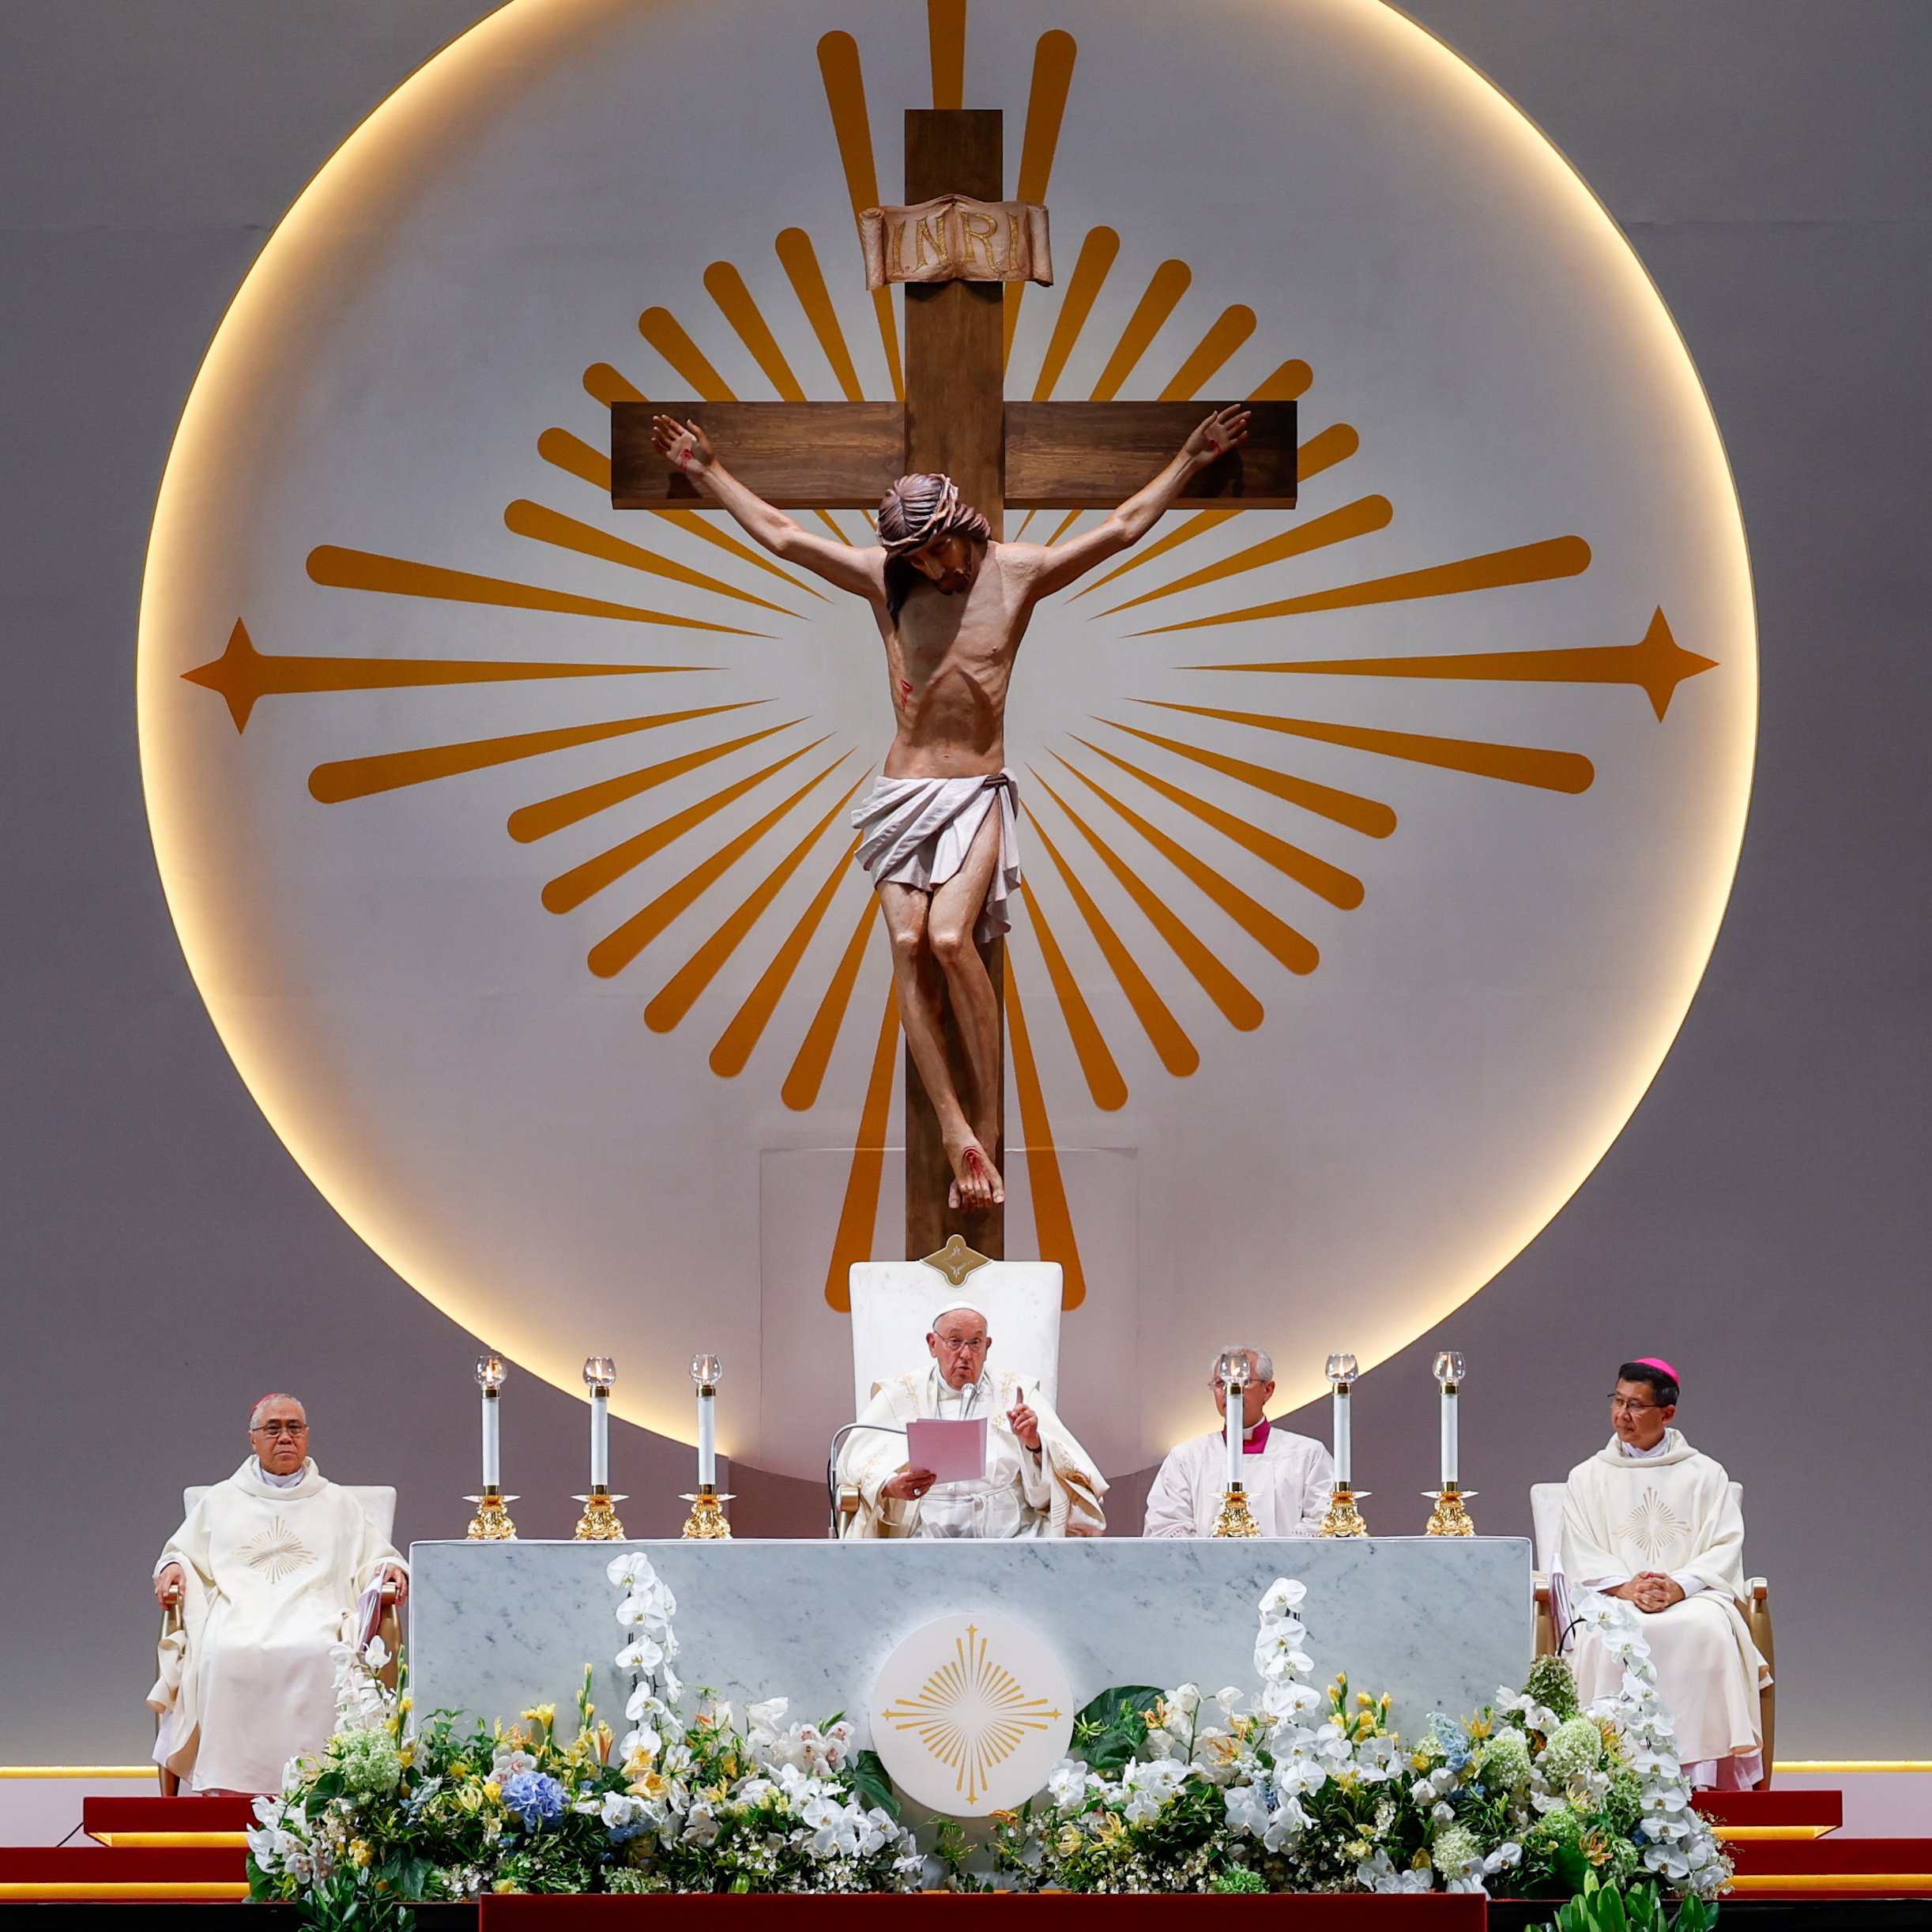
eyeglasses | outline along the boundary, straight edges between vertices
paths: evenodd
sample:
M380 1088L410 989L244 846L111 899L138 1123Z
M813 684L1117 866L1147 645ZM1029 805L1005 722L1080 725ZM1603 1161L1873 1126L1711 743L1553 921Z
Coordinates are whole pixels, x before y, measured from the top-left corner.
M939 1348L952 1352L972 1353L988 1348L990 1337L968 1340L935 1336L934 1340Z
M263 1425L250 1429L249 1433L263 1435L273 1438L285 1436L298 1438L308 1433L308 1426L305 1422Z
M1650 1403L1642 1403L1613 1395L1608 1397L1613 1412L1633 1415L1655 1409L1660 1409L1663 1405Z

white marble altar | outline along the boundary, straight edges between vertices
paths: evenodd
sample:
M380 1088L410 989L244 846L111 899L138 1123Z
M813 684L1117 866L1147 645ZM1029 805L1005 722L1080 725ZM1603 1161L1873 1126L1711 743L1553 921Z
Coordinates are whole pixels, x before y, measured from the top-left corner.
M645 1547L676 1596L682 1678L739 1700L784 1695L797 1715L817 1720L842 1709L863 1727L873 1677L893 1647L919 1625L948 1612L996 1611L1028 1627L1056 1652L1079 1704L1116 1684L1259 1687L1252 1659L1259 1596L1278 1576L1300 1579L1309 1588L1303 1614L1317 1684L1346 1670L1354 1689L1392 1694L1395 1725L1411 1735L1434 1710L1465 1715L1521 1682L1532 1656L1531 1554L1527 1539L1390 1538L1350 1541L1090 1540L835 1543L769 1539L721 1543L429 1542L413 1544L409 1664L418 1717L443 1708L508 1721L537 1701L567 1707L589 1663L600 1708L620 1712L626 1690L612 1661L622 1639L605 1566L623 1549Z

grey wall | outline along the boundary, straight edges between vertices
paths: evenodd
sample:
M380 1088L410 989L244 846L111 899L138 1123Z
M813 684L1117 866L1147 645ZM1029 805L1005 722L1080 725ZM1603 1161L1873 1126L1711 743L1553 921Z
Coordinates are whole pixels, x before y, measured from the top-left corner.
M1526 1531L1527 1481L1557 1476L1604 1437L1606 1378L1625 1354L1667 1353L1689 1377L1685 1427L1747 1484L1751 1567L1772 1576L1779 1638L1781 1756L1932 1757L1932 1668L1918 1629L1932 1573L1923 1528L1932 1350L1925 1309L1928 928L1921 747L1927 735L1927 319L1932 8L1891 0L1426 0L1413 11L1508 90L1579 165L1648 263L1702 370L1737 471L1761 599L1764 712L1756 801L1734 899L1705 986L1651 1093L1598 1172L1541 1239L1472 1304L1363 1384L1357 1427L1373 1526L1418 1528L1433 1448L1427 1357L1446 1342L1471 1357L1464 1464L1484 1529ZM315 1194L257 1114L205 1019L176 948L145 840L134 737L133 636L148 521L175 420L220 313L275 220L348 130L434 49L488 10L473 0L11 0L0 12L0 574L5 628L0 763L0 1514L16 1614L0 1682L0 1762L130 1761L145 1754L153 1621L145 1578L182 1486L234 1466L250 1399L292 1386L311 1401L318 1460L338 1478L398 1483L403 1537L452 1533L474 1471L469 1340L387 1273ZM518 1508L528 1533L563 1533L583 1410L524 1377L513 1388L510 1452L560 1484ZM689 1453L626 1430L616 1452L634 1529L673 1529ZM812 1527L806 1487L742 1477L741 1531Z

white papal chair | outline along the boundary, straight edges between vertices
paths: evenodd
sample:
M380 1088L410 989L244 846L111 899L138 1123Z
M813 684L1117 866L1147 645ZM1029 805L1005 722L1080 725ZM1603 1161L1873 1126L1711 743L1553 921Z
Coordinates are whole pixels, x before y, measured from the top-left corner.
M1531 1498L1536 1557L1536 1649L1538 1655L1570 1648L1568 1605L1571 1592L1562 1571L1561 1534L1565 1484L1540 1483L1531 1486ZM1748 1577L1742 1610L1749 1633L1774 1681L1760 1689L1764 1776L1760 1788L1768 1788L1772 1777L1776 1712L1775 1648L1767 1578ZM1742 1510L1742 1485L1734 1481L1731 1486L1733 1497Z
M1056 1407L1063 1269L1058 1263L981 1260L963 1248L957 1254L950 1248L921 1261L870 1261L852 1265L849 1277L855 1415L861 1413L887 1379L925 1367L929 1359L925 1339L941 1309L966 1302L985 1314L992 1343L988 1365L1018 1375L1025 1386ZM833 1532L858 1508L857 1493L836 1491ZM828 1489L834 1482L828 1468Z

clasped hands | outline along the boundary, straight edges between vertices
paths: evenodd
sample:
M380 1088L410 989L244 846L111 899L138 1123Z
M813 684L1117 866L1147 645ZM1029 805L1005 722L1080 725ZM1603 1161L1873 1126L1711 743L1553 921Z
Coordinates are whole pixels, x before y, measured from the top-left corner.
M1636 1575L1626 1583L1606 1593L1632 1602L1640 1611L1653 1614L1685 1599L1686 1593L1674 1578L1663 1572L1645 1572Z
M908 1467L897 1472L880 1486L881 1494L906 1501L917 1500L932 1487L936 1478L932 1471ZM1037 1414L1026 1403L1021 1402L1007 1413L1007 1419L1019 1441L1034 1455L1039 1455L1041 1450Z

